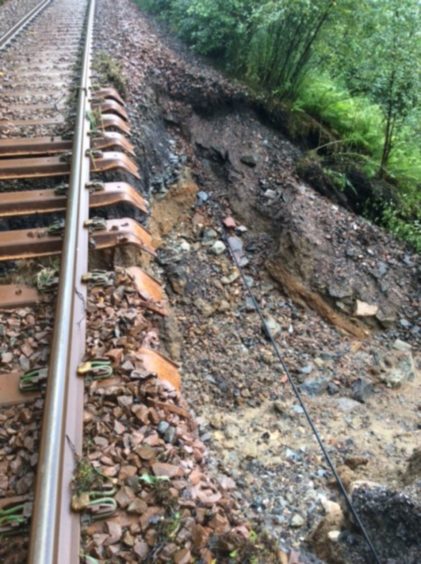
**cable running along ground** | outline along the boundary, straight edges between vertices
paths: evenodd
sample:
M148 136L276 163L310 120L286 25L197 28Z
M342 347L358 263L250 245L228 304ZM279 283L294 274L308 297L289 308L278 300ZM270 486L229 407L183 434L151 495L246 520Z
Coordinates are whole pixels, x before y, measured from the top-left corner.
M262 311L246 279L242 268L232 248L226 235L225 229L223 227L223 237L232 258L240 274L242 281L260 319L265 333L270 341L283 370L302 409L308 423L317 441L325 459L333 474L340 490L352 515L361 531L374 558L376 564L381 564L380 559L367 531L356 510L350 498L330 456L312 419L305 405L301 395L291 375L280 350L267 323Z

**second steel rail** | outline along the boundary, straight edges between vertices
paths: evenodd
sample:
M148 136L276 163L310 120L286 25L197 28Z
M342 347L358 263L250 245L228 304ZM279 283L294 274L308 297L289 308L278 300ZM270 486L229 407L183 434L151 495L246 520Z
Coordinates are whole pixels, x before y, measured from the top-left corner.
M10 44L11 41L35 18L52 0L43 0L38 4L30 11L26 14L10 29L4 34L0 38L0 51Z

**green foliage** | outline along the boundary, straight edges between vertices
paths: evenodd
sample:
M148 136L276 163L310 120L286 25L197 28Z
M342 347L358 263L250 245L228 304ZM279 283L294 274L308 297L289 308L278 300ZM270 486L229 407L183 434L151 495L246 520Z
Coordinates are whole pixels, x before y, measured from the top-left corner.
M332 80L326 75L309 75L299 92L299 96L293 106L293 111L304 111L328 125L338 137L341 149L357 151L366 157L366 172L373 174L377 172L378 164L382 153L384 140L382 131L384 120L382 108L363 95L352 95L347 88ZM414 135L414 128L409 123L401 127L395 137L393 150L388 163L388 173L392 176L401 184L405 186L405 194L421 180L421 147L419 135Z
M390 205L386 207L383 213L382 221L385 227L391 231L399 238L410 243L414 247L417 252L421 252L421 216L409 222L407 218L401 216L399 210L392 203Z
M335 0L277 0L257 4L252 16L251 39L246 58L247 62L247 75L255 82L275 93L280 97L294 97L300 82L310 67L315 48L323 30L336 10L337 5Z
M165 476L156 476L148 474L142 474L139 479L146 484L154 486L155 485L160 483L161 482L168 482L169 478Z
M364 152L372 152L380 147L382 142L381 126L383 119L381 109L373 104L365 96L352 96L347 89L330 79L328 75L321 75L311 74L301 86L298 97L293 107L295 111L305 111L326 124L339 135L343 146Z
M338 139L332 143L331 152L338 151L340 156L352 155L353 160L359 163L368 176L376 176L383 149L384 138L382 132L384 120L382 108L370 101L367 96L350 94L348 90L326 76L310 75L300 91L298 99L292 109L297 112L305 111L330 126ZM419 135L411 124L407 123L395 136L393 150L389 158L387 173L399 186L396 202L385 203L383 214L377 220L397 236L413 245L417 250L421 251L421 147ZM332 170L325 171L338 188L344 189L346 181L344 175Z
M127 80L123 75L120 64L113 58L105 52L101 52L94 58L93 67L98 74L100 83L106 86L113 85L121 96L125 97L127 93Z
M136 0L137 3L141 8L154 14L159 14L164 15L169 9L172 3L171 0Z
M347 87L352 93L363 94L381 109L383 118L381 129L383 137L381 154L379 156L379 176L383 175L395 145L399 138L399 131L405 124L421 101L421 5L418 0L362 0L358 10L343 20L336 21L322 51L319 64L323 64L323 58L331 76L344 80Z
M58 285L59 281L59 269L55 268L46 267L38 271L34 278L35 284L37 288L40 292L47 292Z
M270 100L288 100L295 114L308 113L330 131L334 140L324 149L355 163L371 176L378 175L398 186L396 203L383 206L386 210L379 221L413 244L417 240L419 227L413 221L419 221L421 172L421 3L417 0L360 0L357 4L352 0L136 0L141 7L163 17L179 35L199 53L211 56ZM344 178L332 177L339 186L345 182Z
M364 169L370 175L374 175L378 169L378 164L382 153L384 140L382 130L384 119L382 108L363 95L353 95L344 87L335 82L325 75L310 75L303 86L293 107L293 111L305 111L330 127L338 137L338 144L343 151L358 151L365 162ZM419 135L414 134L414 128L409 124L405 124L396 135L394 141L394 147L389 160L387 172L402 186L403 194L411 194L415 198L418 192L417 186L421 181L421 148Z
M224 0L176 0L173 4L171 15L177 26L179 32L187 42L193 46L198 53L224 58L235 41L240 28L239 19L248 2L244 0L232 0L228 2Z
M88 459L83 457L78 457L76 463L76 467L74 471L72 488L74 492L79 495L85 492L90 492L96 486L103 481L103 478Z
M140 7L152 13L158 14L169 22L172 28L190 45L199 53L225 59L227 58L228 53L232 52L237 39L242 36L244 31L242 23L254 2L251 0L136 0Z
M95 558L85 554L83 557L85 561L86 564L100 564L100 562L99 560Z

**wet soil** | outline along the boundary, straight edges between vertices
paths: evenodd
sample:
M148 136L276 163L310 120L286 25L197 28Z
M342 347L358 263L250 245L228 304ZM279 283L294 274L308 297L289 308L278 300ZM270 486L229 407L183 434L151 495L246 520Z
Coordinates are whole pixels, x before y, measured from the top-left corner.
M320 539L308 536L341 498L279 364L260 327L260 322L226 249L219 255L214 243L224 243L222 220L233 215L237 229L232 231L244 249L246 277L266 316L270 318L285 361L304 395L305 401L347 488L357 480L379 482L394 490L403 489L406 463L420 440L419 318L419 258L387 234L322 196L300 180L295 167L303 153L256 112L247 92L188 54L126 0L102 2L98 18L96 48L116 60L127 83L127 97L143 178L143 191L151 195L152 215L148 224L161 244L159 274L166 282L174 314L164 326L164 340L169 354L182 363L183 390L209 451L208 464L214 475L229 474L237 484L234 495L246 516L265 526L281 544L305 550L314 548L326 561L370 561L370 557L355 528L333 542L325 535L339 526L337 521L322 534L322 545L336 542L335 551L319 551ZM381 551L381 525L371 531L375 545ZM356 315L363 302L371 314ZM402 376L398 384L390 379L391 371Z

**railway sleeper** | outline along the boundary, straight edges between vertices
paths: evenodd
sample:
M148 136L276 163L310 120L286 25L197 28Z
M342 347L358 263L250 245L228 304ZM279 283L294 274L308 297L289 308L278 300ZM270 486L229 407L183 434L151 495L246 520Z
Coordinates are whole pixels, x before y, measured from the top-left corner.
M63 240L60 235L50 235L48 227L7 231L0 232L0 261L9 260L15 260L57 255L61 254ZM90 242L93 249L100 250L128 244L132 244L155 257L155 251L150 233L137 222L130 218L104 220L105 229L93 231L90 235Z
M122 105L124 106L124 102L119 93L115 88L111 87L104 87L106 88L94 89L92 93L95 100L107 99L113 99L118 102Z
M67 185L54 189L50 189L8 192L0 193L0 218L36 215L42 213L50 213L65 212L67 201ZM123 203L127 203L144 213L148 212L147 203L143 198L130 184L123 182L109 182L97 185L102 189L92 189L90 195L89 202L90 208L99 208Z
M44 391L48 380L48 368L43 367L23 373L16 371L0 374L0 406L9 406L29 402L40 397ZM144 378L150 375L156 376L160 381L173 388L179 390L181 385L181 379L178 367L175 363L160 353L150 348L142 347L136 353L136 358L142 363L144 370L139 372L139 378ZM78 367L77 374L89 383L93 381L100 381L101 387L108 387L118 385L122 379L117 375L113 375L112 361L108 359L94 359L85 361Z
M40 301L40 296L37 289L23 284L11 284L7 285L0 285L0 308L15 308L26 307L34 305Z
M16 138L0 139L0 158L9 157L25 157L53 155L71 152L73 145L73 139L59 136L44 137L24 138ZM123 134L116 132L104 131L99 133L91 135L91 145L94 150L100 150L116 148L134 157L134 148L132 144Z
M93 99L91 103L92 110L99 110L102 114L106 113L110 113L119 115L124 121L128 122L128 115L123 105L119 102L113 99L99 99L97 100Z
M97 120L95 119L93 124L93 129L95 133L110 130L116 130L129 136L131 132L130 126L127 121L118 115L108 112L104 113L98 112L99 116ZM8 132L20 127L55 125L63 125L66 121L64 116L59 115L54 117L39 119L28 119L24 120L2 119L0 121L0 132ZM12 94L18 95L18 91ZM95 115L93 112L92 114L93 118Z
M0 285L0 308L5 309L31 306L39 303L42 299L42 293L48 292L52 288L57 285L58 277L58 272L53 270L51 275L47 272L50 280L48 284L39 285L37 279L37 287L27 286L22 284ZM159 282L136 265L125 269L133 283L142 300L142 306L162 316L168 315L168 307L163 289ZM82 282L97 285L108 285L116 273L108 271L93 271L87 273L82 276ZM45 269L40 272L44 273Z
M127 135L130 135L131 131L129 124L119 116L111 113L104 113L106 114L101 114L101 118L100 123L98 129L103 130L115 129Z
M54 156L6 159L0 159L0 180L13 180L41 178L63 176L69 176L71 171L71 153L63 153L58 156ZM140 180L139 170L136 164L129 156L122 152L118 151L108 151L104 152L96 150L89 149L87 154L90 158L91 164L91 172L104 172L112 170L121 170L126 172Z
M144 306L161 315L164 316L168 315L168 309L166 297L161 284L153 277L143 271L140 267L134 266L126 267L126 271L132 279L135 287L144 301Z
M22 127L36 126L57 125L61 125L66 122L66 118L62 115L57 115L49 117L33 119L18 119L8 118L0 119L0 132L8 131L11 129Z

